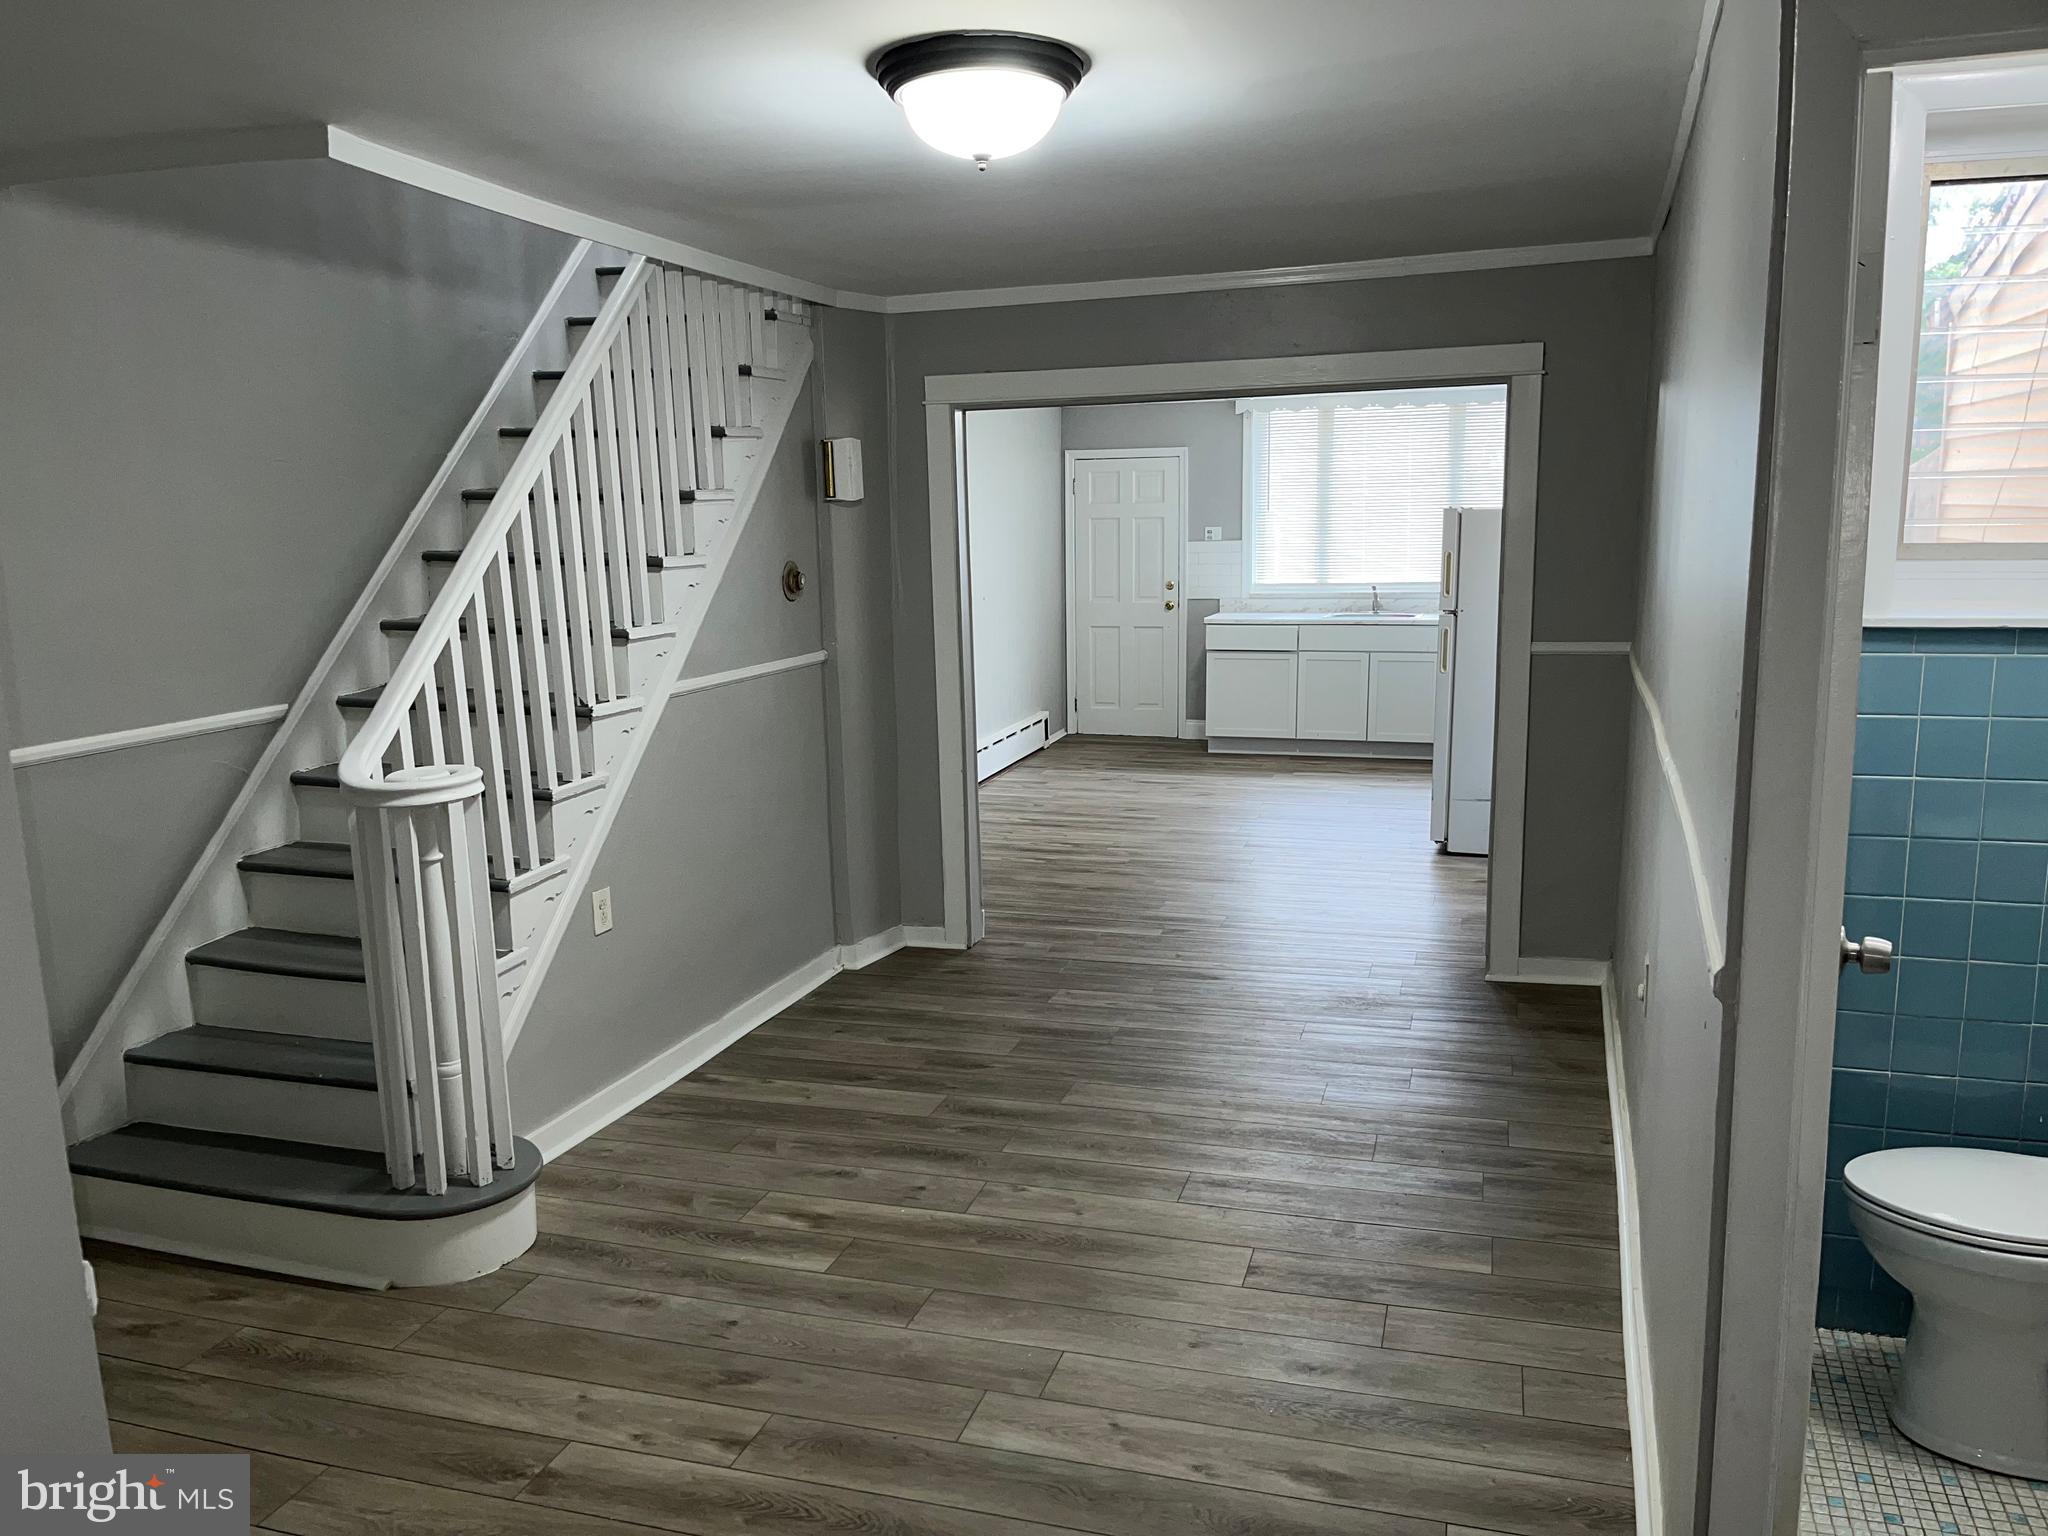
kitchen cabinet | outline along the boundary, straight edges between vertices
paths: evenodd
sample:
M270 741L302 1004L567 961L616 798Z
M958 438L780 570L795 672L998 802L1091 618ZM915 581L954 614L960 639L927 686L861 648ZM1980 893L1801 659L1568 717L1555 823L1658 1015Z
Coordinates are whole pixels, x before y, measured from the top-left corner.
M1207 690L1206 727L1212 750L1285 751L1426 756L1434 726L1436 631L1433 622L1323 616L1227 615L1205 622Z

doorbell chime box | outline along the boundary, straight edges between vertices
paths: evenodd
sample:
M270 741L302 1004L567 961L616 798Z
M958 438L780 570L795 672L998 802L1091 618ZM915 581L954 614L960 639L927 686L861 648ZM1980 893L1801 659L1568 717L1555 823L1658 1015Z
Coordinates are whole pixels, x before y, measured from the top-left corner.
M823 440L823 483L825 500L835 502L859 502L864 496L861 441L856 437Z

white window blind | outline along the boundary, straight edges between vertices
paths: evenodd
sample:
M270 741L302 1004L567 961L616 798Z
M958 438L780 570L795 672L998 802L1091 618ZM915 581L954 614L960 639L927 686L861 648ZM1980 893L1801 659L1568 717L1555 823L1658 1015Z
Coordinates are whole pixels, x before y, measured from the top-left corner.
M1439 573L1444 510L1458 506L1498 506L1503 492L1506 413L1506 386L1389 390L1333 397L1249 401L1246 526L1251 590L1258 592L1336 591L1407 584L1433 586Z
M1929 190L1920 337L1902 542L1910 546L1963 546L2048 543L2048 177L1935 182Z

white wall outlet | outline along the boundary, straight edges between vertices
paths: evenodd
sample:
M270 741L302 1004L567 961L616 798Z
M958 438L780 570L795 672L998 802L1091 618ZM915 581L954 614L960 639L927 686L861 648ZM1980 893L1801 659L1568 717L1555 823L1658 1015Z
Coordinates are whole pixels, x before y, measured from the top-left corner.
M593 933L602 936L613 928L614 918L611 892L609 887L593 890L591 898Z
M1218 526L1208 526L1203 529L1203 542L1221 542L1223 538L1223 529Z

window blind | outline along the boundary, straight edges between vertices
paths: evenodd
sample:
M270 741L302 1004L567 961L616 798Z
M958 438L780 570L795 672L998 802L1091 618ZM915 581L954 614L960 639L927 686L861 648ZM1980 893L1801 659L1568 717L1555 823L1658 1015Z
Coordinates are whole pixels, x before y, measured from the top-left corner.
M1252 406L1249 526L1252 586L1269 590L1354 588L1376 585L1435 584L1441 555L1443 512L1451 506L1499 506L1504 482L1506 387L1484 386L1466 389L1390 390L1303 402L1256 402Z
M1922 316L1902 540L1909 545L2048 543L2048 177L1939 182L1930 188L1924 268Z

